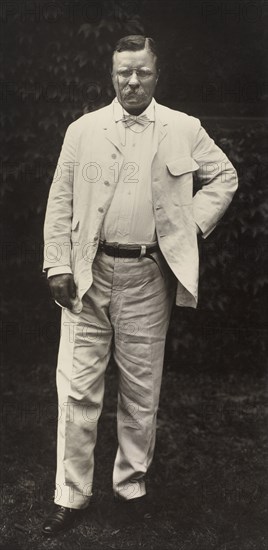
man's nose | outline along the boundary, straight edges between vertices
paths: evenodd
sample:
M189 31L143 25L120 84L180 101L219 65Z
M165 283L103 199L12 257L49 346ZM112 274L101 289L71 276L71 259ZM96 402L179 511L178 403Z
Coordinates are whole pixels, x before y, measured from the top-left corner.
M128 83L131 87L135 87L139 86L140 83L139 82L137 75L135 71L133 71Z

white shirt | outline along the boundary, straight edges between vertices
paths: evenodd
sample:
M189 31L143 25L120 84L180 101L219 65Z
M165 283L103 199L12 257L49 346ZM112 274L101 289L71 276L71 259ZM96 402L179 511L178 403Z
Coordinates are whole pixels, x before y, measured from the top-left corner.
M101 232L101 240L112 242L139 244L147 244L156 241L155 225L152 202L151 171L153 135L155 130L155 110L154 99L142 114L148 116L148 123L145 127L138 123L128 126L122 122L123 115L128 114L122 107L116 98L113 103L115 120L124 157L124 163L118 176L118 181L111 204L105 216Z

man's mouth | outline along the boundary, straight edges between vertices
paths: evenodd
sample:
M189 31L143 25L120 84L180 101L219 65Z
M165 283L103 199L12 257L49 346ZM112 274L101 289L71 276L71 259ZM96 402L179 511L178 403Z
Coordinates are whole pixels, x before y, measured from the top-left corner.
M125 95L125 98L126 100L131 99L140 99L142 98L141 94L140 94L133 92L131 93L129 93Z

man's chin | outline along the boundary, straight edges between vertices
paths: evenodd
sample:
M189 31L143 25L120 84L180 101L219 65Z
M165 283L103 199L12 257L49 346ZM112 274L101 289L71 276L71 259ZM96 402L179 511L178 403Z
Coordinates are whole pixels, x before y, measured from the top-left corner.
M124 99L122 103L122 105L126 110L130 112L130 108L132 110L134 115L134 110L137 110L141 112L146 109L150 102L147 101L143 99L133 96L129 96L129 97Z

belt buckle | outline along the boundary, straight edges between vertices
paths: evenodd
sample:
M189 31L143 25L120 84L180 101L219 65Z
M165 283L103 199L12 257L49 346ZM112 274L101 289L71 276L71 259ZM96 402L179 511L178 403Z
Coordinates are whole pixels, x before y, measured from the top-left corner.
M147 249L146 245L140 245L141 249L140 254L138 258L139 259L140 259L146 255L146 247Z

